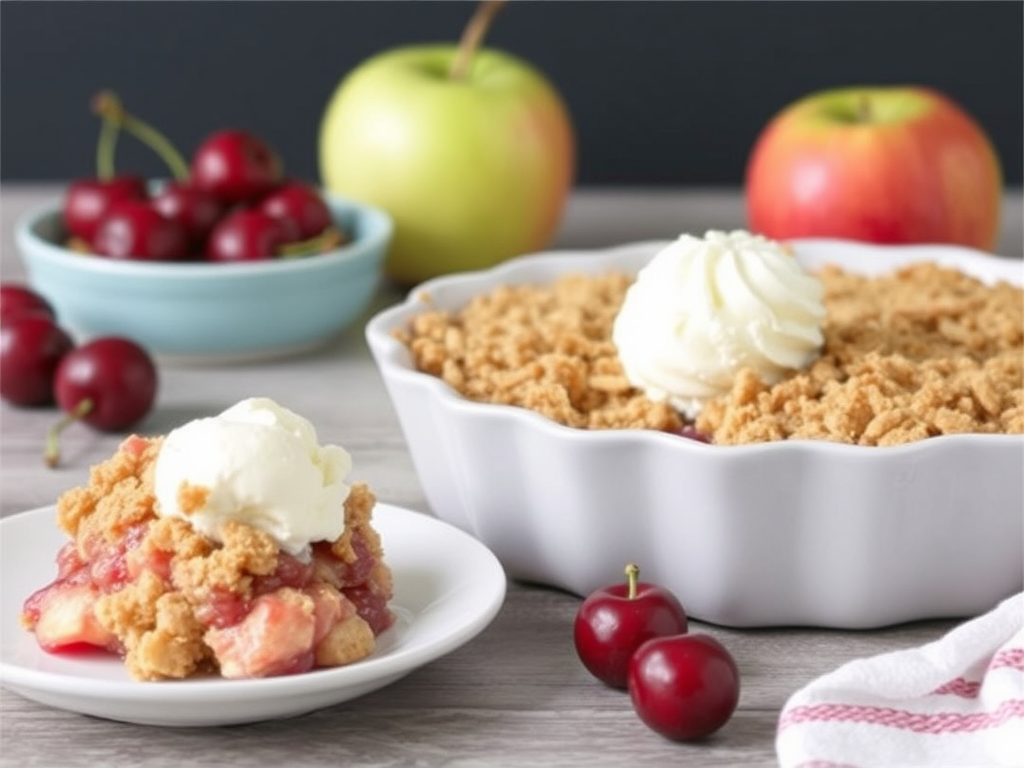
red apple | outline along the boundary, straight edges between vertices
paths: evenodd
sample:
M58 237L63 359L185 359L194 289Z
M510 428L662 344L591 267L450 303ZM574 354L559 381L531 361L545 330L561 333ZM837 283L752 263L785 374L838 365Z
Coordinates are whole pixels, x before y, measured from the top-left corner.
M740 679L737 665L728 650L714 637L700 633L653 638L644 643L631 658L628 676L628 688L634 708L641 720L651 729L672 740L685 741L703 738L718 730L729 720L739 701Z
M984 129L964 109L942 93L922 86L852 87L814 93L786 107L771 120L757 138L746 168L745 189L750 229L773 239L808 237L834 237L878 243L952 243L991 251L997 242L1002 186L1000 161Z
M578 656L590 673L610 686L625 689L630 660L636 649L646 641L654 637L686 633L688 625L686 613L675 595L667 589L647 583L638 582L639 569L635 564L626 565L627 582L596 590L582 602L574 622L574 643Z

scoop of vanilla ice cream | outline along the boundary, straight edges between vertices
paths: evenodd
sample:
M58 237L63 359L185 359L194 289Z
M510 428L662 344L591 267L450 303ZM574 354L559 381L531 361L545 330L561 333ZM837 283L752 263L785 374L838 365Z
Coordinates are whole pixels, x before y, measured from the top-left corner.
M777 242L740 230L730 232L708 231L703 239L685 234L656 254L629 288L613 327L613 336L627 379L654 401L667 400L688 418L695 418L707 399L728 393L739 370L752 367L767 384L775 383L788 371L805 367L817 357L823 343L822 325L825 315L821 281L804 271L795 258Z
M302 554L312 542L337 539L344 531L344 502L351 488L343 481L352 467L350 455L338 445L319 445L314 427L309 421L267 398L250 398L237 403L217 416L194 420L170 432L165 438L155 465L155 491L158 515L183 517L199 532L219 542L221 526L230 519L258 528L271 535L281 548L294 555Z

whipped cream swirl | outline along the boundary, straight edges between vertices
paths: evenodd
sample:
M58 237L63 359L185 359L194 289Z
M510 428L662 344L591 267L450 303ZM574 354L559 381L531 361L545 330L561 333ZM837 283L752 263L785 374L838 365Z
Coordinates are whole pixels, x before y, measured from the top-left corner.
M703 239L684 234L653 257L629 289L613 327L613 338L628 380L654 401L667 400L688 418L695 418L707 399L728 393L739 370L751 367L768 385L776 382L792 370L804 368L819 355L823 342L822 324L825 316L822 282L808 273L780 243L740 230L728 232L708 231Z

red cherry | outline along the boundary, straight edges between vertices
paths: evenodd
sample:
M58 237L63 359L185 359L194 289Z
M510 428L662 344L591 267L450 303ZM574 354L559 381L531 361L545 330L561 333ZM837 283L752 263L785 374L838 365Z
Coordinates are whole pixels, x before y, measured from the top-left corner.
M59 363L54 378L54 392L58 406L67 414L50 430L45 455L46 464L54 468L59 460L58 438L61 431L74 421L81 421L101 431L112 432L127 430L147 415L155 401L158 385L158 375L155 363L144 348L130 339L114 336L97 338L70 351Z
M18 316L0 326L0 396L6 401L19 406L44 406L54 403L54 382L55 372L63 358L72 351L74 344L69 335L49 316L40 311Z
M299 241L311 239L323 233L325 229L333 223L329 209L319 191L310 185L297 181L290 181L279 187L262 200L259 205L259 210L283 221L288 228L290 241Z
M242 130L226 129L213 134L203 141L193 156L190 173L193 184L214 194L226 204L231 204L254 201L270 192L283 180L283 165L279 156L259 137Z
M7 323L22 315L40 313L55 319L56 313L52 305L42 296L26 286L10 283L0 285L0 323Z
M712 441L709 435L699 430L694 425L683 425L678 431L679 436L699 442L708 443L710 444Z
M637 649L629 665L628 688L633 706L641 720L651 729L672 740L681 741L703 738L718 730L730 719L739 701L740 679L737 665L728 650L716 639L706 634L694 633L650 639Z
M144 200L147 196L145 181L141 177L134 175L122 175L106 179L82 179L75 181L69 186L63 205L63 215L65 226L70 234L92 244L100 221L114 204L127 200Z
M149 411L155 399L158 379L156 366L146 350L135 342L123 337L110 336L95 339L78 347L63 358L56 370L54 389L57 402L61 409L70 414L78 413L81 420L102 431L119 431L127 429L142 419Z
M92 245L97 253L108 258L147 261L175 261L185 259L189 253L189 240L185 230L181 224L164 216L148 202L128 200L118 203L102 218Z
M234 211L219 222L210 233L206 245L206 260L217 262L231 262L265 260L272 259L277 256L279 248L289 241L287 228L281 221L259 210L242 208Z
M179 223L185 230L191 242L195 245L203 243L214 226L224 213L224 206L218 198L210 192L199 188L187 181L172 181L152 197L152 206L165 217Z
M609 686L625 689L627 685L629 662L638 647L650 638L685 633L688 627L687 616L681 604L671 591L648 583L638 583L639 568L631 563L626 568L627 582L606 587L591 593L581 604L574 622L574 643L578 656L589 672Z

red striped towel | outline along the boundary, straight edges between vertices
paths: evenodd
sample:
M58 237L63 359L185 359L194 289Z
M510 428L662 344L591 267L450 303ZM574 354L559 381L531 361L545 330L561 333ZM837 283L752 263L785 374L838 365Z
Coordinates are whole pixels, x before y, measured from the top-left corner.
M780 715L776 738L776 751L782 768L880 768L1024 766L1024 592L1005 600L988 613L961 624L936 641L923 646L853 661L815 680L789 698Z

